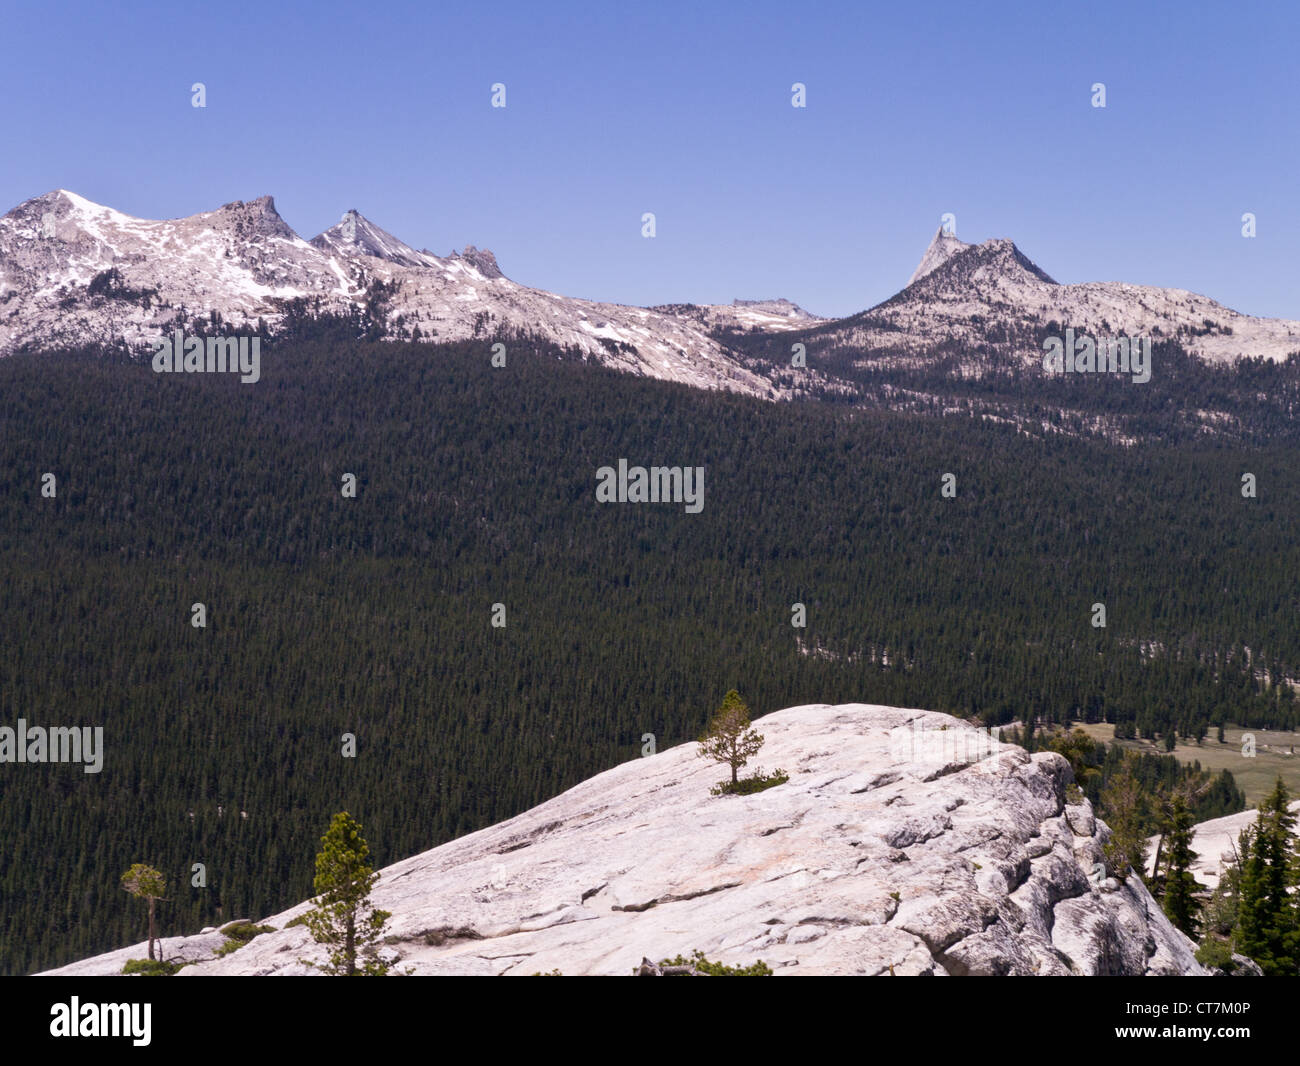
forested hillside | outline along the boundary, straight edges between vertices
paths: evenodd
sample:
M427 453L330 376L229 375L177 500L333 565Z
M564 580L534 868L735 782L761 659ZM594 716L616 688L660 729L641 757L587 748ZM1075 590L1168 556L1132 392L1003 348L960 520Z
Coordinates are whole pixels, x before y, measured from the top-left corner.
M513 814L641 751L646 732L661 748L695 738L724 691L737 687L757 714L800 703L873 702L976 715L989 723L1028 718L1136 721L1144 732L1198 736L1219 720L1293 729L1298 717L1290 688L1266 680L1299 675L1297 447L1187 443L1129 448L1024 432L986 420L763 402L618 374L512 339L506 368L490 366L490 340L446 346L351 341L324 328L263 345L261 382L243 386L234 375L155 375L147 365L75 355L0 360L0 725L104 725L106 760L98 775L74 765L0 765L0 968L9 973L47 967L143 938L142 913L117 882L133 861L158 866L170 880L159 921L167 935L238 917L257 918L311 894L312 856L332 812L347 809L364 825L377 867ZM631 464L705 467L705 507L597 503L596 470L624 458ZM191 864L206 863L208 888L190 888ZM57 499L41 498L42 473L57 475ZM1258 499L1241 497L1242 473L1256 475ZM791 627L793 603L806 605L807 628ZM943 473L956 475L956 498L940 496ZM344 473L357 475L357 498L340 494ZM191 626L193 603L206 605L207 628ZM356 734L356 758L341 756L342 734ZM507 626L491 626L493 603L505 604ZM1096 602L1106 604L1106 628L1091 625Z
M842 320L785 333L717 331L714 336L744 357L749 366L799 393L838 403L937 414L958 411L1008 422L1038 435L1046 426L1057 432L1130 443L1197 444L1209 435L1242 445L1300 441L1300 351L1277 361L1247 357L1228 364L1212 364L1186 352L1179 338L1158 338L1152 346L1150 380L1137 383L1124 374L1044 374L1040 363L1045 338L1059 337L1067 326L1054 320L1033 328L994 319L970 323L983 337L977 344L949 338L918 352L892 346L878 348L844 343L840 335L857 330L891 331L871 310ZM792 369L792 345L804 346L808 370ZM1036 353L1032 363L1008 351Z

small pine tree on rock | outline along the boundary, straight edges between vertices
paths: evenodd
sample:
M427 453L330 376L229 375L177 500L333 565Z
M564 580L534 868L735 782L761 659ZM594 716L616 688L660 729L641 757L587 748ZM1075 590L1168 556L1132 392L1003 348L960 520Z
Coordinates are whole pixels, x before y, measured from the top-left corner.
M334 816L326 833L322 838L323 850L317 855L314 888L318 897L314 909L305 915L305 922L315 940L329 947L329 964L319 967L331 976L383 976L390 966L372 953L391 913L370 907L369 893L380 876L368 864L369 848L361 833L361 826L345 811ZM359 967L357 961L359 953L369 953L370 957Z
M764 737L751 727L749 709L734 688L727 693L720 708L714 715L705 733L701 738L699 755L730 766L731 772L731 786L736 786L738 782L738 770L757 754L764 742Z
M148 904L148 959L154 962L156 934L155 911L156 902L164 897L165 889L165 879L163 874L154 868L142 863L136 863L120 878L123 889L135 896L146 900Z

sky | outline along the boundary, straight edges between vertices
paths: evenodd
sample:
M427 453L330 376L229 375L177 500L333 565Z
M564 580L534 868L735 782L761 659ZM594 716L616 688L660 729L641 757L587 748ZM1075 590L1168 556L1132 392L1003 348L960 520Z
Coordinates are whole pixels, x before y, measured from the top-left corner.
M141 218L174 218L270 193L287 223L308 239L354 208L409 244L442 255L469 244L491 249L509 278L565 295L636 305L788 297L817 314L840 317L872 306L902 289L946 212L965 242L1007 237L1059 282L1120 281L1192 289L1247 314L1300 318L1300 79L1295 58L1300 4L1248 3L783 3L418 3L5 3L0 28L0 213L59 187ZM806 85L806 108L792 107L793 84ZM192 107L193 83L204 83L206 107ZM1244 213L1255 215L1256 237L1242 237ZM505 84L505 108L491 106L495 83ZM642 237L644 213L655 214L655 237ZM1094 83L1105 84L1106 107L1093 107Z

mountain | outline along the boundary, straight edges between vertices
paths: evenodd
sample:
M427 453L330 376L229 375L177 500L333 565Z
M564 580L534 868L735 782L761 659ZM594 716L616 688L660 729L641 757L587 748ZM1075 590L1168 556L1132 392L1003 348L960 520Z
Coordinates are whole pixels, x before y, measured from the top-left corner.
M314 247L346 259L362 256L378 258L403 266L436 268L441 264L433 255L415 250L368 220L353 209L345 213L339 223L309 241Z
M1300 321L1249 317L1189 291L1112 282L1061 284L1006 238L968 245L941 230L934 235L908 285L887 300L852 316L777 330L719 326L713 332L744 365L770 379L784 397L909 412L932 417L968 417L1008 424L1034 437L1050 434L1097 438L1127 446L1144 440L1188 441L1207 436L1257 442L1295 435L1300 423ZM1130 363L1127 373L1051 374L1043 368L1046 338L1066 339L1090 337L1099 353L1108 339L1127 337L1138 340L1142 366ZM802 346L804 365L794 363Z
M934 234L906 288L868 310L840 319L821 318L786 300L737 300L729 305L675 304L641 308L566 297L517 283L505 275L492 252L472 246L444 256L412 247L354 210L309 242L295 235L268 196L173 221L140 220L61 189L26 202L0 218L0 353L120 343L141 354L178 324L217 317L233 329L265 328L272 336L298 313L350 316L369 335L393 340L506 342L534 336L577 356L624 372L776 400L803 397L934 412L961 411L1015 423L1028 432L1099 433L1124 442L1173 431L1152 412L1176 412L1185 433L1274 432L1300 409L1283 384L1252 379L1226 399L1222 379L1190 385L1165 365L1144 398L1092 390L1041 392L1044 338L1072 329L1076 335L1149 337L1153 346L1210 367L1232 367L1245 355L1278 363L1300 350L1300 322L1246 316L1189 291L1112 282L1060 284L1006 238L967 244L941 228ZM1002 395L976 395L989 381ZM795 345L803 345L806 362L794 362Z
M1044 333L1061 335L1066 328L1096 337L1147 336L1154 342L1175 339L1187 352L1210 363L1223 364L1248 355L1277 361L1300 349L1300 321L1259 318L1238 313L1209 298L1185 290L1111 282L1059 284L1005 237L967 245L940 230L927 248L907 287L863 313L816 328L809 336L809 348L830 357L839 352L851 355L857 367L925 367L938 352L954 355L953 374L965 378L1042 365Z
M0 356L24 348L44 349L119 341L145 354L152 340L174 328L184 311L193 320L215 312L234 328L253 328L260 319L274 332L295 305L344 315L364 308L391 338L425 340L504 339L528 333L626 372L771 398L779 394L770 383L739 364L694 320L645 309L563 297L506 279L491 252L470 247L445 257L415 250L354 211L310 242L300 239L278 214L270 196L177 220L159 221L134 218L61 189L22 204L0 219Z
M325 258L284 224L269 196L176 220L160 221L137 219L62 189L28 201L0 218L0 355L26 345L44 349L118 340L142 348L167 329L183 306L192 314L216 310L234 324L278 315L290 299L321 299L326 307L341 308L365 294L365 278Z
M1097 871L1109 833L1085 799L1068 799L1069 763L1057 753L1027 754L947 715L861 704L792 707L761 718L763 763L787 769L789 782L748 796L712 796L709 788L726 770L699 758L695 742L619 765L514 818L384 868L372 899L393 915L384 944L416 974L630 974L640 962L701 950L710 958L745 966L761 958L779 975L1200 975L1193 944L1172 926L1136 876L1120 882ZM301 904L265 920L276 928L230 954L213 958L224 938L215 930L163 941L163 957L193 961L180 975L292 975L312 972L298 959L323 959L302 925L289 926L308 906ZM146 949L140 944L47 972L68 975L112 974Z

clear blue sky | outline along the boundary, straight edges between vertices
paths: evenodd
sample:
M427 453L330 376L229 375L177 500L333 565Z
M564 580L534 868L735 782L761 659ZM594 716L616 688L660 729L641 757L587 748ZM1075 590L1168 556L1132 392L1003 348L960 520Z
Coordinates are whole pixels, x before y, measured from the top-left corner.
M6 3L1 26L0 212L59 186L140 217L171 218L270 193L288 224L308 239L354 207L410 244L442 254L470 243L493 249L508 277L565 294L635 304L786 296L821 314L848 315L888 297L904 285L945 211L954 213L962 240L1008 237L1058 281L1118 280L1191 288L1247 313L1300 318L1300 4L970 3L612 3L264 3ZM507 108L490 107L491 83L506 83ZM790 106L791 84L807 84L807 109ZM205 82L208 107L191 108L190 85ZM656 213L658 237L641 238L640 216ZM1090 107L1092 83L1107 85L1107 108ZM1256 213L1258 237L1241 238L1241 215Z

